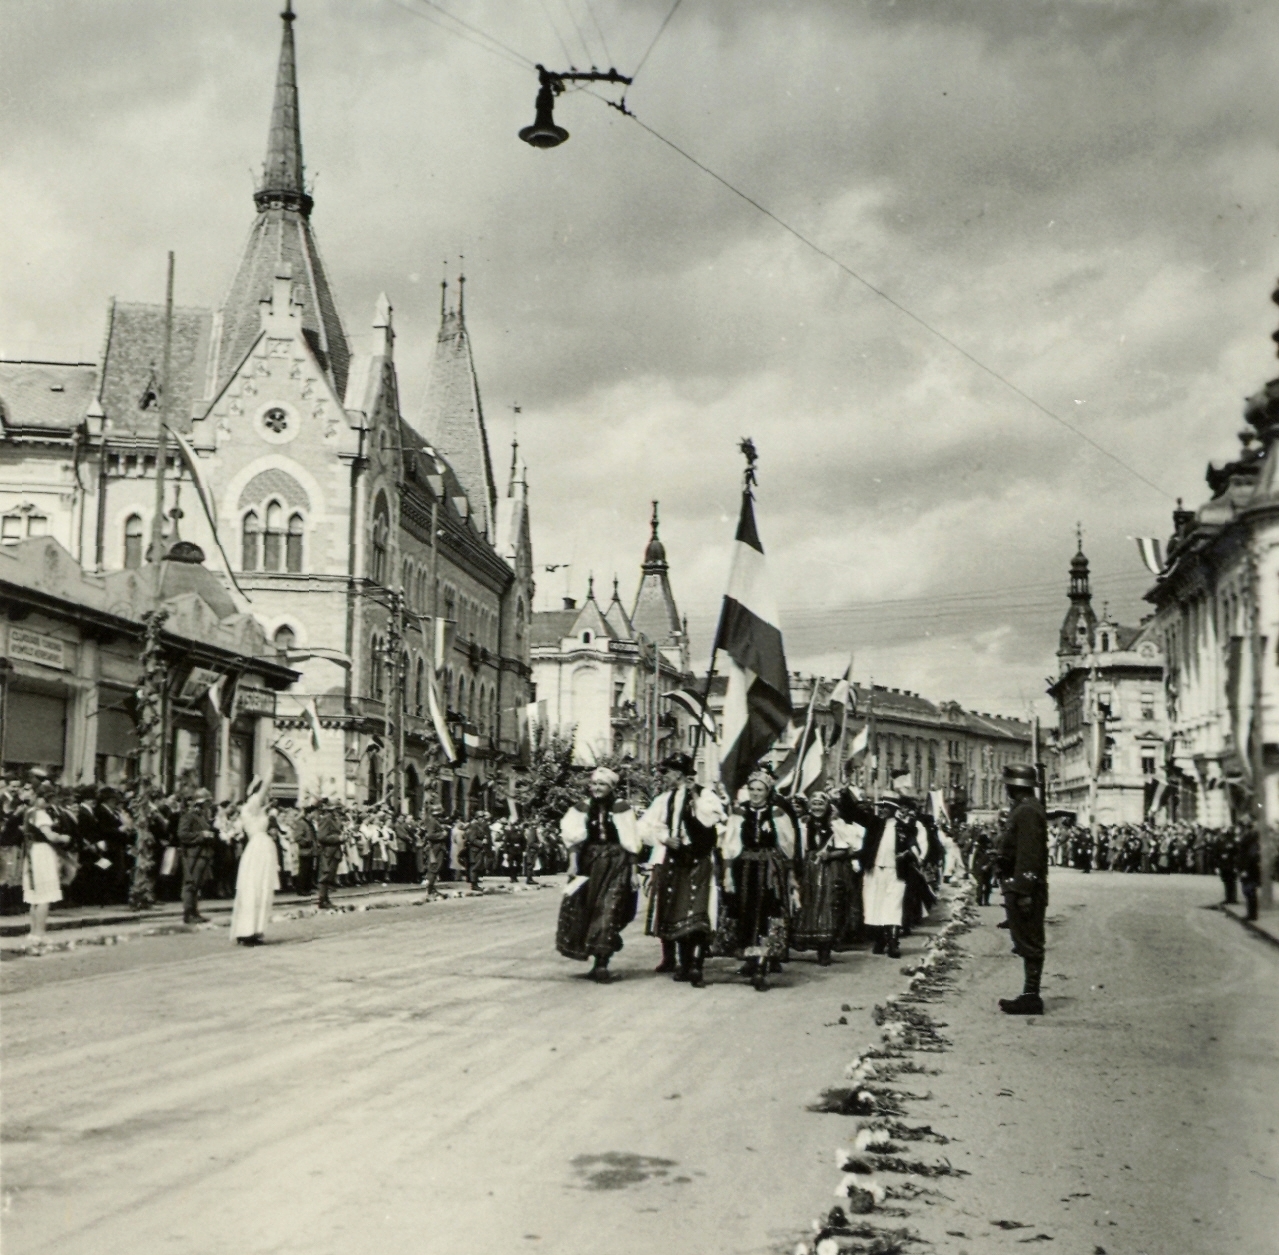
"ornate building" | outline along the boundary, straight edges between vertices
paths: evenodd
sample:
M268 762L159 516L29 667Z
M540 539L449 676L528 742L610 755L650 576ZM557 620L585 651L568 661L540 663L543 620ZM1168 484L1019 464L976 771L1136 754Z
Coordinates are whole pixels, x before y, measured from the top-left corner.
M1092 607L1089 564L1080 541L1070 567L1069 606L1059 634L1058 677L1047 689L1057 708L1057 727L1052 739L1047 782L1048 805L1073 810L1083 824L1140 823L1165 797L1165 748L1168 732L1163 679L1163 655L1158 636L1146 625L1128 628L1113 621L1105 607L1099 619Z
M373 312L371 351L353 355L316 242L303 162L291 4L286 6L266 157L247 243L221 309L175 309L168 398L160 396L165 318L163 306L111 302L101 365L0 364L0 521L5 541L48 531L84 563L105 571L144 565L155 505L155 472L160 416L190 444L216 513L216 538L170 443L164 531L224 555L248 607L300 679L276 705L277 744L304 795L322 792L363 800L401 792L415 811L434 789L448 810L485 801L498 763L518 752L518 713L530 700L529 626L533 587L526 476L515 458L501 498L494 480L460 282L455 306L445 300L430 383L416 423L400 409L392 306L384 295ZM434 672L463 763L443 765L428 703Z
M1274 449L1279 432L1279 380L1272 379L1245 402L1238 458L1221 467L1208 466L1206 477L1211 497L1196 510L1177 508L1162 570L1145 598L1156 608L1151 630L1166 650L1170 730L1169 764L1171 801L1176 816L1214 827L1242 820L1258 820L1266 858L1274 864L1274 826L1279 820L1279 476ZM1266 881L1263 896L1272 892Z
M566 596L561 610L537 612L533 617L531 658L535 683L538 721L563 736L573 735L575 760L585 765L612 755L630 756L643 763L657 762L668 753L690 746L689 715L680 707L665 708L664 697L689 682L687 629L680 617L670 585L666 550L659 536L656 501L633 609L628 613L622 605L616 578L608 607L600 608L591 579L583 605Z

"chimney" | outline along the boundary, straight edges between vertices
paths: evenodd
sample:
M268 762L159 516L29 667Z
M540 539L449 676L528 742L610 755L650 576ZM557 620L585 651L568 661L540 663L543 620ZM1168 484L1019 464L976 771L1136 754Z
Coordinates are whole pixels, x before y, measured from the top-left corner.
M577 608L575 599L571 597L565 596L563 599L563 610L574 610Z

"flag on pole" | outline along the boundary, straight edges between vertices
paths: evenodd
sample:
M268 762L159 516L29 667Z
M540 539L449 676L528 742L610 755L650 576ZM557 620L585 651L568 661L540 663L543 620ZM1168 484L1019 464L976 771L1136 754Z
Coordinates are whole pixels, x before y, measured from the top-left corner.
M840 711L845 711L848 715L855 714L857 705L855 689L852 680L853 661L851 657L844 673L836 683L830 695L829 702L833 715Z
M730 796L737 795L761 757L789 722L792 713L787 666L775 598L767 573L763 549L756 526L751 489L752 473L748 469L748 482L744 488L728 588L723 600L714 648L730 659L726 669L728 681L723 716L721 777ZM747 456L753 466L753 446Z
M321 742L319 717L316 701L314 695L303 699L302 704L304 717L309 727L311 742L313 750L319 751Z
M869 747L869 724L867 724L855 735L850 747L849 758L856 759L864 755Z
M809 747L801 763L799 779L799 792L807 796L824 783L826 749L820 728L815 728Z
M1158 576L1164 571L1164 559L1163 542L1157 538L1141 537L1129 537L1136 542L1142 562L1153 575Z
M163 425L175 441L182 461L190 475L198 497L207 519L215 542L222 557L226 573L235 589L247 602L252 602L238 582L218 531L216 501L212 488L199 463L198 455L183 435L168 424Z
M674 690L662 695L678 706L693 718L695 725L700 726L709 737L714 738L717 733L714 717L704 706L702 695L685 690Z
M438 617L434 620L434 655L427 688L428 706L433 726L442 751L450 763L456 763L459 756L448 728L440 685L440 676L443 671L453 625Z

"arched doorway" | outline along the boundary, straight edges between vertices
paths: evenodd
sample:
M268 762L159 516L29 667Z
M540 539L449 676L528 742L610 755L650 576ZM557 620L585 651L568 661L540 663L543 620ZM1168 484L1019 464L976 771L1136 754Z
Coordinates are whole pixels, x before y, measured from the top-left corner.
M290 758L276 747L272 756L272 772L273 776L270 788L270 797L276 805L296 806L298 799L298 781L296 769Z
M414 817L420 817L422 809L421 786L420 779L416 767L410 762L405 769L405 795L410 815Z

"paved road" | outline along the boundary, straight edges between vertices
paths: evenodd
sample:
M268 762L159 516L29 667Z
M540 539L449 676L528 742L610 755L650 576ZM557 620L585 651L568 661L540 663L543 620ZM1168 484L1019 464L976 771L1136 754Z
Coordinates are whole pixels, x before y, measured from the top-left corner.
M545 892L281 924L275 945L246 952L209 933L3 964L5 1252L14 1253L388 1252L749 1253L783 1251L833 1199L833 1146L849 1141L851 1120L804 1110L873 1036L869 1010L906 982L897 964L862 953L842 956L831 970L798 960L781 987L762 995L730 980L697 992L652 975L656 944L632 935L617 962L623 982L598 989L549 949L558 894ZM1018 987L993 908L964 940L969 953L957 990L935 1009L955 1047L923 1061L942 1070L908 1114L958 1139L944 1151L972 1176L941 1181L942 1196L910 1206L909 1224L951 1255L1042 1249L1112 1255L1274 1255L1275 1240L1279 953L1208 906L1218 885L1208 878L1055 875L1045 1019L1011 1022L994 1012L994 999Z
M4 974L15 987L3 1004L6 1251L75 1253L421 1252L763 1252L787 1243L830 1198L833 1149L848 1121L803 1110L822 1088L837 1081L850 1052L849 1028L836 1024L844 1000L864 1010L904 983L897 964L865 954L842 955L829 970L797 960L780 988L757 994L719 965L722 982L699 992L653 975L657 943L632 935L615 963L624 980L601 989L551 950L558 893L546 892L283 925L276 944L253 951L231 947L223 934L146 939L115 948L7 962Z

